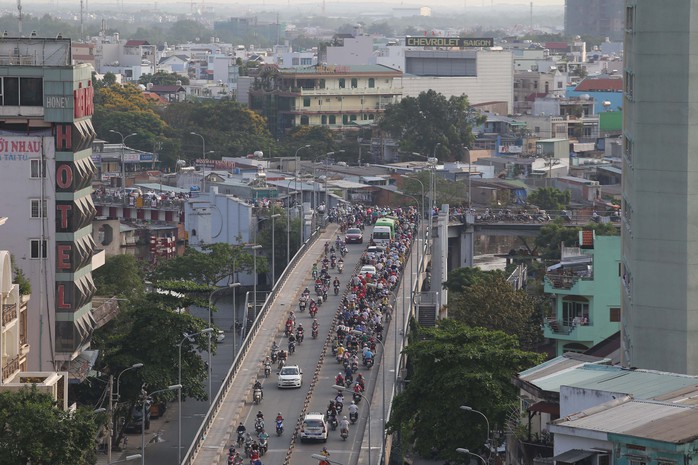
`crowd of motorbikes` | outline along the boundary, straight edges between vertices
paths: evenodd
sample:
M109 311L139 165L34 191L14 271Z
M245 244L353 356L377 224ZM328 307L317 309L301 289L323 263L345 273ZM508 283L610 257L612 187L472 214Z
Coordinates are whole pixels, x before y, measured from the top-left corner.
M341 438L345 440L349 437L349 427L358 421L360 403L363 398L366 387L366 378L359 371L361 365L367 370L371 369L375 361L376 345L382 341L385 322L389 321L392 310L390 295L396 287L410 248L419 214L414 208L389 212L399 220L394 239L382 252L371 257L371 263L376 265L376 274L353 275L348 284L349 291L340 304L335 336L332 340L331 350L342 369L335 378L335 386L344 386L331 400L326 411L326 420L331 430L339 429ZM311 335L314 340L319 336L319 327L316 316L320 306L327 301L330 285L335 295L339 295L341 285L338 276L332 277L329 270L335 270L341 275L344 265L343 258L347 252L346 245L338 235L333 245L328 241L324 247L324 256L320 262L313 265L312 274L314 282L315 299L307 287L303 290L299 299L298 313L304 313L307 309L312 320ZM268 435L265 428L264 417L260 410L255 419L254 432L248 432L243 423L238 426L236 446L230 446L227 465L243 465L243 456L249 458L250 465L262 465L261 459L268 450ZM294 310L290 312L284 327L284 335L288 340L287 350L282 349L274 340L269 354L263 361L264 378L269 377L274 363L280 371L304 339L304 329L302 323L298 322ZM260 405L263 398L262 384L257 380L253 388L253 402ZM275 418L275 430L278 437L284 433L283 418L280 411ZM351 392L351 403L345 407L344 390ZM357 215L356 222L364 223L364 217Z

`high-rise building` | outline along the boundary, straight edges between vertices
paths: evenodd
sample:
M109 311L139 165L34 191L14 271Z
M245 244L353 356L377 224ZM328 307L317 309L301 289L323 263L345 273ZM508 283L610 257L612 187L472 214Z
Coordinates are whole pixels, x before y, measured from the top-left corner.
M622 363L627 366L698 375L698 81L694 76L698 63L698 0L627 0L625 7L625 63L623 113L624 121L621 279L622 283Z
M95 244L92 235L92 222L95 212L91 197L91 185L95 167L92 161L92 144L95 134L91 121L93 110L93 91L90 65L72 65L70 39L33 37L14 38L2 37L0 44L0 215L9 218L2 232L2 246L10 252L31 283L32 297L27 303L26 342L32 347L26 363L29 371L78 370L88 364L78 359L90 346L91 335L96 323L92 311L92 297L95 291L92 275Z
M624 31L623 26L624 21L623 12L623 8L624 0L565 0L565 34L568 36L584 36L607 37L614 41L618 41L623 40L623 35Z

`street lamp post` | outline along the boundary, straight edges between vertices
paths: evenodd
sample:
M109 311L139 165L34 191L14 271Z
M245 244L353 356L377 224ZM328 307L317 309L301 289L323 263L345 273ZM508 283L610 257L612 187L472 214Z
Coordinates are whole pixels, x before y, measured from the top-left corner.
M368 399L362 394L358 392L353 392L355 393L365 400L368 407L367 410L368 432L368 465L371 465L371 416L371 405ZM350 390L344 386L338 385L333 385L332 387L340 391L346 391Z
M432 197L431 201L430 222L431 220L431 215L436 204L435 193L436 195L435 178L435 171L438 160L436 156L436 152L439 146L443 145L440 142L435 145L431 159L426 159L431 166L431 192Z
M287 190L288 195L287 198L287 246L286 261L287 267L290 262L290 202L291 204L290 188L291 180L288 181ZM295 178L294 181L295 183Z
M471 153L469 148L464 146L464 149L467 151L468 155L468 183L467 187L468 191L468 210L472 209L471 190L472 166Z
M483 464L487 465L487 461L481 456L478 454L473 453L469 450L464 448L457 448L456 451L457 452L462 454L474 456L482 460Z
M386 408L385 385L385 374L386 366L384 365L385 357L385 347L383 343L377 338L375 338L376 342L380 344L382 352L381 355L382 386L382 411L381 409L383 429L382 434L382 451L385 452L385 440ZM367 334L362 331L356 330L352 330L351 332L356 335L362 335ZM404 301L403 303L403 309L404 307ZM397 341L396 344L397 347Z
M144 366L143 363L136 363L118 373L116 387L116 392L115 396L110 396L108 407L109 417L109 424L108 449L108 462L111 462L112 454L113 420L111 416L113 409L113 397L115 397L118 404L120 396L120 378L123 373L130 370L140 368ZM114 380L110 377L110 381Z
M189 340L193 337L198 335L212 332L213 328L209 327L199 332L191 334L185 334L185 335L178 345L178 384L182 386L182 365L181 361L182 349L182 344L187 340ZM181 455L182 433L182 390L180 389L178 393L178 460L177 465L181 465Z
M486 441L488 452L488 461L490 457L492 449L492 445L490 437L490 424L488 419L486 415L482 412L474 409L468 406L460 406L460 409L464 411L476 413L480 415L485 419L487 430L487 436Z
M237 339L236 314L236 295L237 291L235 289L233 292L233 309L232 313L233 319L233 359L234 361L237 351L237 342L236 337ZM237 282L229 284L228 288L237 288L241 286L241 282Z
M144 391L143 392L142 406L141 429L141 465L145 465L145 412L146 402L148 398L156 394L163 392L174 390L181 390L182 385L180 384L168 386L166 389L163 389L152 392L149 394Z
M203 159L202 172L202 193L206 193L205 182L206 154L205 145L205 141L204 136L200 134L195 132L190 132L191 135L195 135L201 138L202 142L202 155Z
M253 285L253 298L254 312L256 317L257 309L257 251L263 247L258 244L249 244L244 247L249 250L253 250L254 255L253 262L253 272L254 276Z
M125 136L120 132L110 129L108 132L118 134L121 138L121 159L122 189L125 189L126 185L126 181L125 162L124 158L125 156L124 151L125 153L125 142L128 138L139 134L137 133L132 133Z
M276 280L275 271L275 257L276 253L275 246L275 218L282 216L279 214L272 214L270 217L272 221L272 282L273 284Z

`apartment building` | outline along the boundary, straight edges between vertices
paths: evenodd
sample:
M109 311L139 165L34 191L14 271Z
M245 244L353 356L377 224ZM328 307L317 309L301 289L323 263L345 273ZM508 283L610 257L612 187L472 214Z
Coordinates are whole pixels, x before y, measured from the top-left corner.
M273 134L280 135L291 128L299 126L325 126L333 130L354 129L363 123L373 122L385 109L386 105L398 102L402 94L401 76L402 72L379 65L354 65L340 66L323 64L304 68L281 69L271 65L262 66L255 78L249 93L249 107L267 118L269 127Z

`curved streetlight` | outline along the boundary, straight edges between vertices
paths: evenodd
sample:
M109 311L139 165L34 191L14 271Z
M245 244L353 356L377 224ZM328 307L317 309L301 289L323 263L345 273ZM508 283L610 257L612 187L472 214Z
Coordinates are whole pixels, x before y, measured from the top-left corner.
M133 454L125 457L124 459L115 461L114 462L110 462L106 465L111 465L124 462L131 461L138 459L139 459L143 456L140 454Z
M120 398L120 378L122 374L130 370L142 368L145 365L142 363L136 363L121 371L117 376L116 389L116 393L114 397L110 396L108 407L109 415L109 434L107 442L108 442L107 448L108 448L107 455L108 453L108 462L111 461L113 437L113 420L111 416L113 409L113 398L115 398L117 403L119 402ZM109 379L113 382L113 377Z
M142 406L141 429L141 465L145 465L145 418L146 420L145 412L146 402L148 398L156 394L163 392L174 390L181 390L182 385L180 384L169 386L165 389L158 390L150 393L143 392Z
M202 172L202 193L206 193L205 186L205 171L206 165L205 167L206 161L205 139L201 134L194 132L190 132L191 135L195 135L201 138L202 142L202 155L203 159Z
M182 369L181 371L182 364L181 362L182 346L184 342L198 335L212 332L215 329L210 327L199 332L190 334L185 334L183 338L178 345L178 384L182 386ZM181 464L181 454L182 432L182 390L180 389L178 393L178 461L178 465Z
M487 417L482 411L476 410L471 407L467 406L460 406L460 409L467 412L472 412L476 413L480 415L485 419L487 430L487 436L486 441L488 452L488 460L491 454L492 448L492 444L490 438L490 425L489 421Z
M385 408L386 404L385 391L385 372L386 368L383 363L385 359L385 348L383 343L376 337L375 341L379 343L382 351L381 355L382 387L382 421L383 425L382 442L383 452L385 449L385 429L386 415ZM351 330L350 332L355 335L369 335L366 332L357 330ZM403 306L404 309L404 303Z
M263 245L255 244L248 244L244 246L244 249L253 250L254 255L253 262L253 275L254 273L253 282L253 294L254 312L255 318L257 313L257 283L258 279L257 270L257 250L261 249Z
M463 448L457 448L456 451L457 452L462 454L474 456L478 458L482 461L484 465L487 465L488 463L483 457L478 454L476 454L467 449Z
M130 137L138 135L138 133L132 133L125 136L120 132L115 130L110 129L109 132L119 135L121 139L121 160L122 182L122 189L126 189L126 181L125 162L124 157L125 145L125 141Z
M369 401L363 394L356 392L352 391L344 386L334 384L332 387L340 391L349 391L357 394L366 401L367 407L368 435L368 465L371 465L371 450L372 452L371 445L371 405Z

